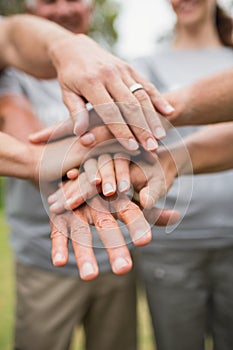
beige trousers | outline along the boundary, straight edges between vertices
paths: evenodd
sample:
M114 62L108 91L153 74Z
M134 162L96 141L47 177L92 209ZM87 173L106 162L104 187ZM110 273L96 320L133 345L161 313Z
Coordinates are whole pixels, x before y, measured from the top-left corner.
M116 276L109 272L101 275L97 279L90 282L84 282L77 278L64 276L48 272L37 268L25 266L17 262L16 271L16 278L17 300L15 330L15 349L20 350L68 350L75 326L83 325L86 339L85 350L136 350L136 293L134 273L121 276Z

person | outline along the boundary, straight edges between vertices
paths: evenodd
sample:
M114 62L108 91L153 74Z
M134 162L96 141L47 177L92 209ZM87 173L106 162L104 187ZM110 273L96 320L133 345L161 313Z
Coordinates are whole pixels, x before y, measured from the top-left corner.
M15 333L15 347L26 349L68 349L73 329L77 325L84 324L87 349L112 349L116 348L129 349L136 349L136 297L134 271L126 275L116 276L111 273L111 266L114 273L123 274L132 268L132 260L117 223L97 197L92 200L90 206L85 205L71 216L67 213L51 219L57 230L52 235L52 241L58 242L58 246L53 246L53 260L55 267L51 264L50 253L51 249L49 220L38 189L28 182L9 178L6 189L6 210L11 232L11 241L16 259L16 277L17 299ZM8 70L1 76L1 97L0 101L3 130L25 142L30 131L37 130L44 123L51 123L65 118L68 112L62 102L60 89L57 81L53 80L48 81L38 80L16 70ZM61 25L71 23L73 32L88 31L91 13L90 2L57 0L51 4L41 0L35 0L29 10L35 14L42 15L49 19L55 19ZM123 195L118 201L111 204L116 206L117 217L127 224L133 236L140 230L148 234L137 238L137 244L149 242L151 234L150 228L139 208ZM48 163L53 169L54 159L54 149L58 151L59 142L68 142L63 152L59 152L60 163L67 160L66 154L73 142L65 139L48 145L41 161L45 171ZM59 249L61 242L68 240L68 234L59 230L60 221L69 223L74 253L69 246L69 263L64 267L57 268L68 258L67 252L63 254ZM75 147L77 167L88 150L77 139ZM89 224L94 223L102 240L102 246L96 231L93 234L95 257L92 249ZM108 139L107 128L102 126L99 130L99 140ZM80 268L80 277L87 281L96 277L100 269L101 274L98 279L87 284L79 278L76 263ZM37 322L32 322L36 316ZM107 253L102 247L106 246ZM33 111L38 118L34 118ZM57 164L57 155L54 160ZM86 220L84 225L81 219ZM18 119L13 118L16 114Z
M0 44L2 55L0 64L2 68L8 65L12 65L29 73L37 74L38 77L51 77L57 73L61 87L64 101L75 121L74 132L79 135L84 132L88 124L88 116L84 100L95 106L104 122L112 121L112 115L114 122L122 124L120 132L116 124L108 123L110 129L117 138L124 137L124 146L129 149L138 148L134 133L138 131L133 126L133 134L126 124L118 108L112 101L125 101L133 106L124 112L126 120L129 125L132 121L131 112L134 104L142 104L153 109L153 106L148 96L143 89L138 89L133 93L128 89L138 84L145 86L158 97L156 105L159 111L166 114L172 113L173 109L162 97L155 88L141 77L127 64L104 50L88 37L82 34L72 35L64 29L60 28L54 24L49 24L45 20L37 19L29 15L17 16L1 21L1 33ZM156 111L143 116L143 111L137 108L136 120L145 130L144 134L137 136L140 142L151 149L156 148L156 138L161 139L165 134ZM38 45L35 50L31 51L31 43L34 38ZM90 94L90 86L94 91L98 90L97 94ZM109 86L109 75L115 83ZM37 55L38 65L34 63L34 55ZM29 26L31 29L30 34L26 33ZM76 73L74 81L73 74L74 69ZM75 115L80 115L77 121ZM104 103L107 107L103 108Z
M124 91L124 96L128 102L140 104L140 99L146 100L148 105L153 106L144 90L133 94L126 89L125 80L129 87L137 83L141 83L158 96L157 108L166 115L172 112L173 108L162 98L154 88L137 74L124 62L106 52L88 37L80 34L75 35L53 23L28 15L18 15L6 18L1 18L0 45L1 52L0 63L0 69L10 65L41 78L50 78L58 75L63 94L63 98L72 116L79 115L79 119L74 118L75 125L74 130L76 134L82 134L88 124L88 116L83 98L94 105L107 104L108 112L101 108L100 115L105 121L111 114L116 124L108 126L119 139L124 134L124 144L126 148L137 149L137 143L134 136L124 121L117 107L113 104L109 94L117 100L122 100L122 91ZM157 146L155 138L151 133L141 110L138 115L139 124L145 125L147 129L139 139L146 145L148 139L153 139L149 143L152 148ZM164 132L157 117L154 112L154 117L147 121L155 129L153 134L157 134L156 138L162 138ZM5 135L0 134L1 140L9 145L15 142L15 150L19 143ZM110 73L122 90L116 89L114 83L110 88L106 83ZM2 153L2 159L9 161L9 155L14 163L14 155L8 151L8 146ZM90 89L99 86L94 95L90 96ZM117 127L119 121L123 123L120 133ZM0 170L7 171L2 162ZM35 45L34 50L30 50L32 41ZM92 62L87 61L86 57L92 57ZM77 72L74 79L73 71ZM131 116L126 110L125 115ZM23 172L19 168L19 175Z
M159 350L174 349L203 349L206 331L210 331L216 349L231 349L233 342L231 327L233 319L231 295L233 282L229 276L232 266L233 246L232 235L231 194L232 172L218 174L197 176L193 178L188 176L182 177L175 183L166 196L165 205L169 207L179 209L183 217L182 221L175 227L169 236L167 229L159 228L154 229L152 241L147 247L141 249L141 270L146 289L157 347ZM160 87L165 90L183 87L183 91L191 82L226 69L232 69L233 56L232 45L232 19L225 16L216 1L209 0L199 1L169 0L177 18L174 34L170 42L162 45L155 53L148 57L140 59L135 63L134 67L138 67L151 81L160 80ZM171 143L184 136L197 132L193 136L198 137L199 126L186 128L169 131L165 144L168 148ZM194 100L193 105L197 107L196 113L207 111L205 96L209 93L209 88L197 102L197 95L192 96ZM191 121L189 114L184 120L196 125L200 120L209 120L202 114ZM208 127L202 134L202 142L204 136L213 129ZM178 116L174 125L182 125ZM218 86L215 86L214 95L218 94ZM221 132L221 124L214 130ZM232 127L224 125L232 134ZM226 79L226 87L230 78ZM222 24L226 29L222 31ZM215 104L209 108L214 109ZM201 160L203 155L198 155ZM181 100L186 98L185 94Z
M170 101L175 105L175 112L167 119L175 126L193 125L223 122L233 121L232 113L233 105L232 94L233 90L231 82L233 77L233 69L231 68L217 74L214 74L207 78L202 79L187 87L170 92L164 95Z

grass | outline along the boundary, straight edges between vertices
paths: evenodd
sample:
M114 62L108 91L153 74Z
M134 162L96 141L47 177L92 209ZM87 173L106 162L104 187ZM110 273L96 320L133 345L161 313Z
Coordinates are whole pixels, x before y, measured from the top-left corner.
M1 313L0 322L0 349L4 350L8 350L12 349L12 333L14 302L13 271L12 256L8 244L7 227L3 220L3 215L0 211L0 255L1 259L0 268L0 315Z

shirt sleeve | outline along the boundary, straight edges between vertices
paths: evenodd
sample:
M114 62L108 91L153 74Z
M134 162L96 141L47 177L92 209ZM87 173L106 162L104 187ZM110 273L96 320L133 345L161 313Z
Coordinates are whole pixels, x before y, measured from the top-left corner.
M18 79L17 78L17 72L13 69L9 68L4 70L0 73L0 96L10 95L14 95L16 94L22 96L23 92L23 90Z

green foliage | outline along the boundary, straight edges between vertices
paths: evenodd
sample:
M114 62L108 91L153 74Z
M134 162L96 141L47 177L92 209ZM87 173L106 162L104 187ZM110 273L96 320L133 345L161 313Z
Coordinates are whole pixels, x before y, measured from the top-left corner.
M120 5L114 0L94 0L95 7L93 19L93 23L92 27L90 31L90 35L98 42L107 48L113 50L114 45L118 38L117 32L115 28L115 22L117 18L120 9Z
M0 14L5 16L14 14L19 13L23 11L23 4L24 0L0 0Z
M95 8L93 16L93 24L90 31L90 36L94 38L98 42L102 45L111 50L113 50L114 45L117 40L118 36L115 27L115 21L118 15L120 6L115 0L93 0ZM5 16L18 13L22 13L24 10L24 0L0 0L0 14Z

